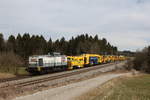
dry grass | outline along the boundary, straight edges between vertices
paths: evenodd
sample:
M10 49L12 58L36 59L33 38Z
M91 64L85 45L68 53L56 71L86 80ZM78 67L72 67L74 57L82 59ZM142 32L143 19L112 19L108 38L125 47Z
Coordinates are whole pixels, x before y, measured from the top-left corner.
M7 73L0 73L0 79L3 79L15 77L15 75Z
M122 77L115 79L112 80L95 89L90 91L76 99L79 100L150 100L150 75L145 75L141 74L143 75L135 75L131 77L131 76Z

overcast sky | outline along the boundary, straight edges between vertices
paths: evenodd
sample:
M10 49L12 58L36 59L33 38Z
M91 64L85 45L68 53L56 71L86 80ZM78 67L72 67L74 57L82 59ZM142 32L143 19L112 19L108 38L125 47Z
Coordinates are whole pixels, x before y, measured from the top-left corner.
M68 39L72 36L77 36L78 34L89 33L92 35L98 34L100 38L107 38L110 43L116 46L118 46L119 50L135 50L140 49L150 44L150 0L0 0L0 32L2 32L6 38L11 34L15 35L18 33L24 34L22 33L28 32L32 34L42 34L48 39L50 36L54 40L63 36Z

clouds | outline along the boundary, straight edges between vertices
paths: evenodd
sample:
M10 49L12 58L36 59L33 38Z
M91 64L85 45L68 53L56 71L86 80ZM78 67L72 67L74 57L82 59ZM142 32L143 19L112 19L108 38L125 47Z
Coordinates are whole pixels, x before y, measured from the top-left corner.
M148 0L91 0L0 0L0 31L4 33L7 36L11 34L15 34L20 33L29 32L33 34L43 34L47 38L51 36L54 40L58 37L64 36L69 39L71 36L80 34L84 33L99 34L100 37L108 38L111 43L118 46L120 50L126 49L135 50L143 47L148 44L150 36L150 19L149 21L150 13L150 1Z

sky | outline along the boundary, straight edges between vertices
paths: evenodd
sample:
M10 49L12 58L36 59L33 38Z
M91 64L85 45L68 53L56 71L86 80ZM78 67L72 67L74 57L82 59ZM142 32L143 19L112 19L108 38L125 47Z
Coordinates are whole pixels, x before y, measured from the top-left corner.
M67 39L69 39L73 36L77 36L78 35L87 33L93 36L97 34L101 38L105 38L112 44L118 47L119 50L130 50L135 51L141 49L150 44L150 0L0 0L0 32L2 32L6 39L12 34L16 36L18 33L22 34L26 32L32 34L43 35L47 39L51 38L55 40L63 36Z

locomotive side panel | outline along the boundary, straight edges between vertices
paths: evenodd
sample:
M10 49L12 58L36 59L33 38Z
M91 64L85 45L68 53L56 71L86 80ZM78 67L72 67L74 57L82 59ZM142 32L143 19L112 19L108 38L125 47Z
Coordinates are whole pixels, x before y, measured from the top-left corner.
M43 67L54 67L55 63L55 61L54 57L43 57Z

